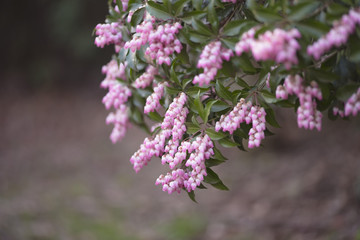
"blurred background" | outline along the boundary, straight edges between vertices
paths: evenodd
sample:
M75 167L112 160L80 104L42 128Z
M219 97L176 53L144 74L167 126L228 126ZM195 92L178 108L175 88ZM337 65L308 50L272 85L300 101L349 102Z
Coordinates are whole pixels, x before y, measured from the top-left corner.
M87 0L60 0L56 1L34 0L30 1L2 1L0 9L1 42L0 86L0 240L107 240L132 239L136 240L225 239L271 240L292 239L360 239L360 117L353 118L349 121L330 122L324 119L323 132L309 131L297 128L295 113L290 109L277 111L281 129L270 129L278 134L264 141L264 147L246 152L225 149L225 154L229 159L225 164L214 168L231 191L225 192L213 189L195 191L198 204L192 202L185 193L169 195L154 185L155 179L166 170L155 157L150 164L136 175L128 159L136 151L146 135L135 127L130 129L125 140L113 146L108 138L112 127L104 125L107 112L100 101L106 92L98 88L102 78L101 67L110 60L113 48L98 49L93 45L94 38L91 34L96 24L103 22L107 13L107 1Z

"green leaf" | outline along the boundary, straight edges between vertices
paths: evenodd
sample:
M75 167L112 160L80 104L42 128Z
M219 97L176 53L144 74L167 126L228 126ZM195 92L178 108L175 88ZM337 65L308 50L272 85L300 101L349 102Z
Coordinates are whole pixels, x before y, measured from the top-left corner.
M220 131L218 132L217 132L212 128L207 128L206 130L206 134L213 140L219 140L224 138L228 136L224 133Z
M138 70L137 69L138 60L136 56L136 52L129 51L127 56L126 58L127 66L132 69L134 70Z
M281 101L281 99L277 99L274 95L274 94L271 93L266 90L261 90L261 96L264 98L265 102L270 104L275 103Z
M254 74L258 72L256 68L255 68L251 62L249 57L245 54L240 55L242 56L237 57L233 57L232 60L235 66L244 71L245 73Z
M356 63L360 63L360 43L359 45L360 39L356 38L358 37L353 36L352 38L351 36L348 42L348 54L349 60Z
M140 8L136 10L131 18L131 26L134 27L135 27L143 20L145 8L143 7L141 8Z
M220 178L219 177L212 169L207 167L206 170L207 174L208 175L204 177L204 182L211 184L215 184L221 182Z
M189 37L191 41L197 43L201 43L208 42L210 38L209 39L209 35L205 35L198 33L194 31L189 31Z
M160 4L158 4L153 1L148 1L146 7L146 9L150 14L151 15L159 19L165 20L172 19L173 17L168 11L168 9L164 6Z
M234 38L226 38L220 39L223 44L230 49L235 50L236 43L238 42L238 38L236 38L232 37Z
M191 24L193 18L195 19L199 19L207 15L207 12L205 11L194 11L185 13L184 14L181 18L182 20L183 21L188 24Z
M259 8L252 10L252 11L257 20L261 22L268 23L273 23L277 21L281 21L282 19L282 17L278 14L276 13L272 10L265 8Z
M202 3L204 1L200 0L192 0L192 4L195 8L196 10L200 10L201 9Z
M230 189L222 182L217 182L219 183L211 184L211 185L216 188L220 190L224 190L227 191Z
M186 50L186 47L183 47L180 53L175 56L180 60L182 64L188 64L190 63L189 59L189 55Z
M210 0L210 2L207 8L208 15L208 19L211 24L214 31L217 32L219 24L218 19L218 17L215 10L215 0Z
M116 0L116 4L118 7L120 11L120 13L123 9L122 3L121 0Z
M190 134L193 134L197 132L201 129L198 125L194 124L195 123L186 122L185 124L187 128L187 131L186 132Z
M313 19L308 19L296 24L295 26L298 28L302 35L305 35L313 37L319 38L325 34L330 30L330 27L323 23Z
M138 124L142 124L143 122L143 116L141 112L136 108L133 108L132 111L131 117L134 122Z
M196 198L195 200L195 195L194 191L190 191L192 192L187 192L189 197L193 202L197 203Z
M215 86L217 94L222 98L224 98L224 99L232 101L232 94L227 88L226 89L218 79L216 82L216 88Z
M209 160L208 158L205 162L206 167L210 167L219 165L225 162L226 161L211 158Z
M265 108L266 116L266 122L272 126L278 128L280 128L280 126L276 120L274 111L272 110L274 109L268 108L266 110Z
M250 86L248 85L246 81L238 77L236 77L235 80L238 85L246 89L250 89Z
M214 146L213 151L214 149L214 155L211 157L218 160L225 161L227 160L227 158L223 156L221 152Z
M337 81L336 80L340 78L335 74L335 73L319 69L308 69L307 71L309 78L310 79L317 80L325 83Z
M178 94L181 90L179 89L167 86L165 86L165 90L167 94L174 95Z
M191 0L180 0L176 1L173 5L172 8L174 11L175 12L174 15L177 16L181 14L185 4Z
M199 33L206 36L212 36L213 34L214 33L210 31L208 26L205 25L205 24L198 20L194 18L192 20L192 25L195 30Z
M149 112L148 115L150 118L151 119L154 121L158 122L162 122L163 120L163 118L159 113L155 112Z
M223 146L223 147L230 148L238 146L238 144L234 142L229 138L225 138L218 140L219 144Z
M219 100L213 104L211 108L211 112L219 112L224 110L230 108L230 105L227 103L223 101Z
M181 86L180 82L177 75L175 71L175 67L176 63L177 62L173 61L171 66L170 73L170 80L172 81L179 86Z
M320 2L315 1L311 0L307 0L309 1L303 1L295 5L290 8L290 13L288 16L288 18L294 21L298 21L306 18L312 13L313 13L316 8L319 7L320 3Z
M248 21L246 20L235 20L226 24L223 29L222 34L226 36L233 36L237 35L238 36L240 32L240 30L243 26L244 23Z
M208 117L210 113L212 106L219 100L210 100L207 104L206 102L205 111L205 118L204 122L207 123L208 121Z
M189 95L195 98L200 91L200 96L209 91L209 88L205 88L194 86L189 88L185 91L185 92Z
M201 100L200 99L200 90L199 90L197 95L194 101L194 104L200 116L205 123L205 113L203 105Z
M360 84L358 83L356 84L349 84L341 87L337 89L336 94L336 98L344 102L346 102L351 96L351 95L355 93L356 91L360 86Z

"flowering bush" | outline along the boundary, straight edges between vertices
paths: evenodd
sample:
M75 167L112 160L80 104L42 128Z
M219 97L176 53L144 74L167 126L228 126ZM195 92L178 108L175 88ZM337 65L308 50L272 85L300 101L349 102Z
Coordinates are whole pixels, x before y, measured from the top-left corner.
M236 147L242 150L261 146L261 140L272 134L267 127L279 127L273 111L274 107L291 108L295 110L299 128L321 130L322 117L326 112L329 119L345 118L351 115L355 116L360 110L360 0L319 1L309 0L288 1L222 0L158 0L154 1L128 0L109 0L109 13L104 24L97 25L95 43L99 48L111 44L115 46L115 53L111 61L102 68L106 76L100 86L109 90L103 100L107 109L114 108L116 113L110 113L105 122L115 124L110 137L114 143L123 138L130 123L138 125L150 134L130 159L136 173L155 156L161 158L161 163L169 166L169 172L157 178L156 185L161 184L163 191L170 193L185 190L193 200L195 188L205 188L204 182L224 191L228 189L211 168L227 160L215 146ZM151 128L147 127L150 122L154 124Z

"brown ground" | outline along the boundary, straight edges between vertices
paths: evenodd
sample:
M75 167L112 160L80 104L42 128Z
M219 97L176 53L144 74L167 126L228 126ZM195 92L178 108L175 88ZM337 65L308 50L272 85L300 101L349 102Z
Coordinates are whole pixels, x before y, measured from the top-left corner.
M249 152L225 151L228 161L215 169L231 191L224 192L210 188L196 191L199 205L189 200L186 193L168 195L153 183L158 175L167 171L156 158L139 173L135 174L129 162L130 157L137 149L145 134L134 127L129 131L125 140L113 146L108 138L111 128L103 124L107 113L101 103L101 92L87 91L75 92L45 92L35 95L1 94L0 102L0 240L47 239L75 240L147 239L152 240L165 239L228 239L271 240L292 239L296 240L329 239L360 239L360 217L359 213L360 191L360 117L346 121L326 122L322 133L296 129L296 118L290 110L280 112L279 121L283 126L278 135L265 141L264 148L253 150Z

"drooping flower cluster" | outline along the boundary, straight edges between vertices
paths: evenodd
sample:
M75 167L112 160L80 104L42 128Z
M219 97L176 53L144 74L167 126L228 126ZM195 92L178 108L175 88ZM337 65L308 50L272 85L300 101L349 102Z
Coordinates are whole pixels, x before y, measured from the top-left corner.
M128 7L128 4L129 0L121 0L122 8L123 11L126 11ZM115 9L118 13L119 11L119 9L117 5L116 4ZM116 3L116 0L112 1L115 3Z
M312 129L316 128L319 132L321 129L321 125L322 113L316 109L317 105L315 99L322 100L322 94L320 88L319 90L318 84L314 81L311 82L310 85L305 87L303 83L303 79L298 75L294 76L290 75L285 78L284 85L278 85L276 92L276 97L282 99L287 99L289 94L295 94L299 99L300 105L297 110L297 117L298 127L312 130Z
M134 85L137 88L145 88L149 86L153 81L155 77L156 74L158 74L158 69L151 65L147 65L149 66L146 69L145 73L143 73L140 77L135 80Z
M170 65L171 61L170 56L175 52L180 53L182 48L181 42L177 39L176 35L182 27L180 23L177 22L173 24L166 23L165 25L159 25L155 30L154 27L155 19L150 15L146 12L146 18L141 24L136 27L136 33L130 41L126 42L124 48L133 51L137 50L147 43L150 43L145 52L151 59L155 59L158 64L164 64Z
M356 116L360 110L360 88L358 88L357 92L352 95L347 101L345 104L344 111L344 115L346 116L350 116L351 114L354 116Z
M131 96L131 92L129 88L121 84L116 78L126 79L125 72L125 65L121 63L120 66L116 60L111 60L107 65L103 66L102 71L106 76L101 85L102 88L107 88L109 92L105 96L103 99L104 106L108 109L112 106L116 109L115 113L110 113L106 120L107 125L111 123L115 125L110 136L111 142L115 143L123 138L129 125L127 110L127 108L125 104L129 96Z
M358 9L351 9L347 15L343 15L340 21L336 21L333 23L333 27L326 35L322 37L307 48L307 53L312 56L318 61L322 55L333 47L340 47L346 43L350 35L354 32L356 28L356 24L360 24L360 8Z
M178 121L180 122L185 121L188 111L184 104L186 103L187 99L186 95L182 92L178 97L173 100L165 114L165 117L161 125L162 131L156 135L154 139L150 138L146 138L138 151L134 153L130 160L133 165L134 170L137 172L145 165L149 162L154 155L158 157L164 153L165 149L165 143L167 139L173 136L173 138L179 134L179 131L186 131L185 125L179 126Z
M204 179L204 176L207 176L205 162L205 160L209 159L214 153L213 149L214 145L209 136L205 133L204 137L197 137L195 141L193 141L189 150L190 156L188 160L186 161L185 166L189 167L190 165L192 170L188 174L189 178L184 181L184 186L188 192L195 190L197 186L199 186Z
M252 51L251 52L254 58L258 61L272 60L278 63L283 63L287 69L290 69L293 64L297 64L298 60L296 54L297 50L299 50L300 46L296 39L301 37L300 33L297 29L293 29L289 31L286 31L278 28L273 31L267 31L263 34L259 35L257 39L255 39L256 28L253 28L246 32L242 35L241 40L237 43L235 48L236 54L240 56L244 52Z
M146 49L145 54L149 56L153 59L156 59L157 64L164 64L171 65L171 61L170 56L175 52L180 53L182 48L181 42L177 39L176 35L182 27L180 23L176 22L177 23L171 24L159 25L156 30L151 32L148 39L149 43L149 47Z
M201 86L206 85L210 83L210 81L214 79L216 75L218 70L222 68L222 64L223 60L229 61L233 54L232 49L227 49L221 46L221 41L215 41L205 46L205 47L200 56L197 66L197 68L203 68L204 72L194 77L193 82L194 84L198 83Z
M121 47L125 44L124 43L122 39L122 35L121 31L122 27L123 27L121 23L117 22L113 22L111 23L99 24L95 27L96 31L95 33L97 36L95 39L95 45L102 48L106 45L113 44L115 45L115 48L116 52L119 52Z
M110 123L114 125L114 127L110 136L111 141L116 144L116 142L124 137L126 133L126 129L128 128L129 124L127 110L127 106L124 104L119 106L115 113L111 112L107 117L106 120L106 124L110 124Z
M189 192L193 191L200 185L204 178L207 174L206 171L205 160L209 159L214 153L213 148L214 146L209 136L206 134L202 137L197 137L196 140L191 143L187 141L183 141L181 145L175 155L175 159L176 163L172 162L169 165L172 170L178 164L183 162L186 158L186 152L190 153L189 159L185 163L185 169L180 168L173 170L165 175L160 175L155 184L162 184L163 186L162 190L166 191L170 194L173 192L180 192L183 187Z
M241 123L246 122L246 124L252 123L252 127L249 132L249 138L248 147L251 148L260 146L261 140L265 138L264 132L266 128L266 122L265 118L266 114L265 110L261 107L251 105L253 104L249 101L247 102L242 98L230 113L226 115L222 115L219 121L216 122L215 129L217 132L223 129L223 131L227 131L231 134L238 128L239 128Z
M147 114L150 112L153 112L159 109L160 105L160 100L163 96L165 83L159 83L155 88L154 86L154 91L151 95L147 97L145 106L144 107L144 113Z

